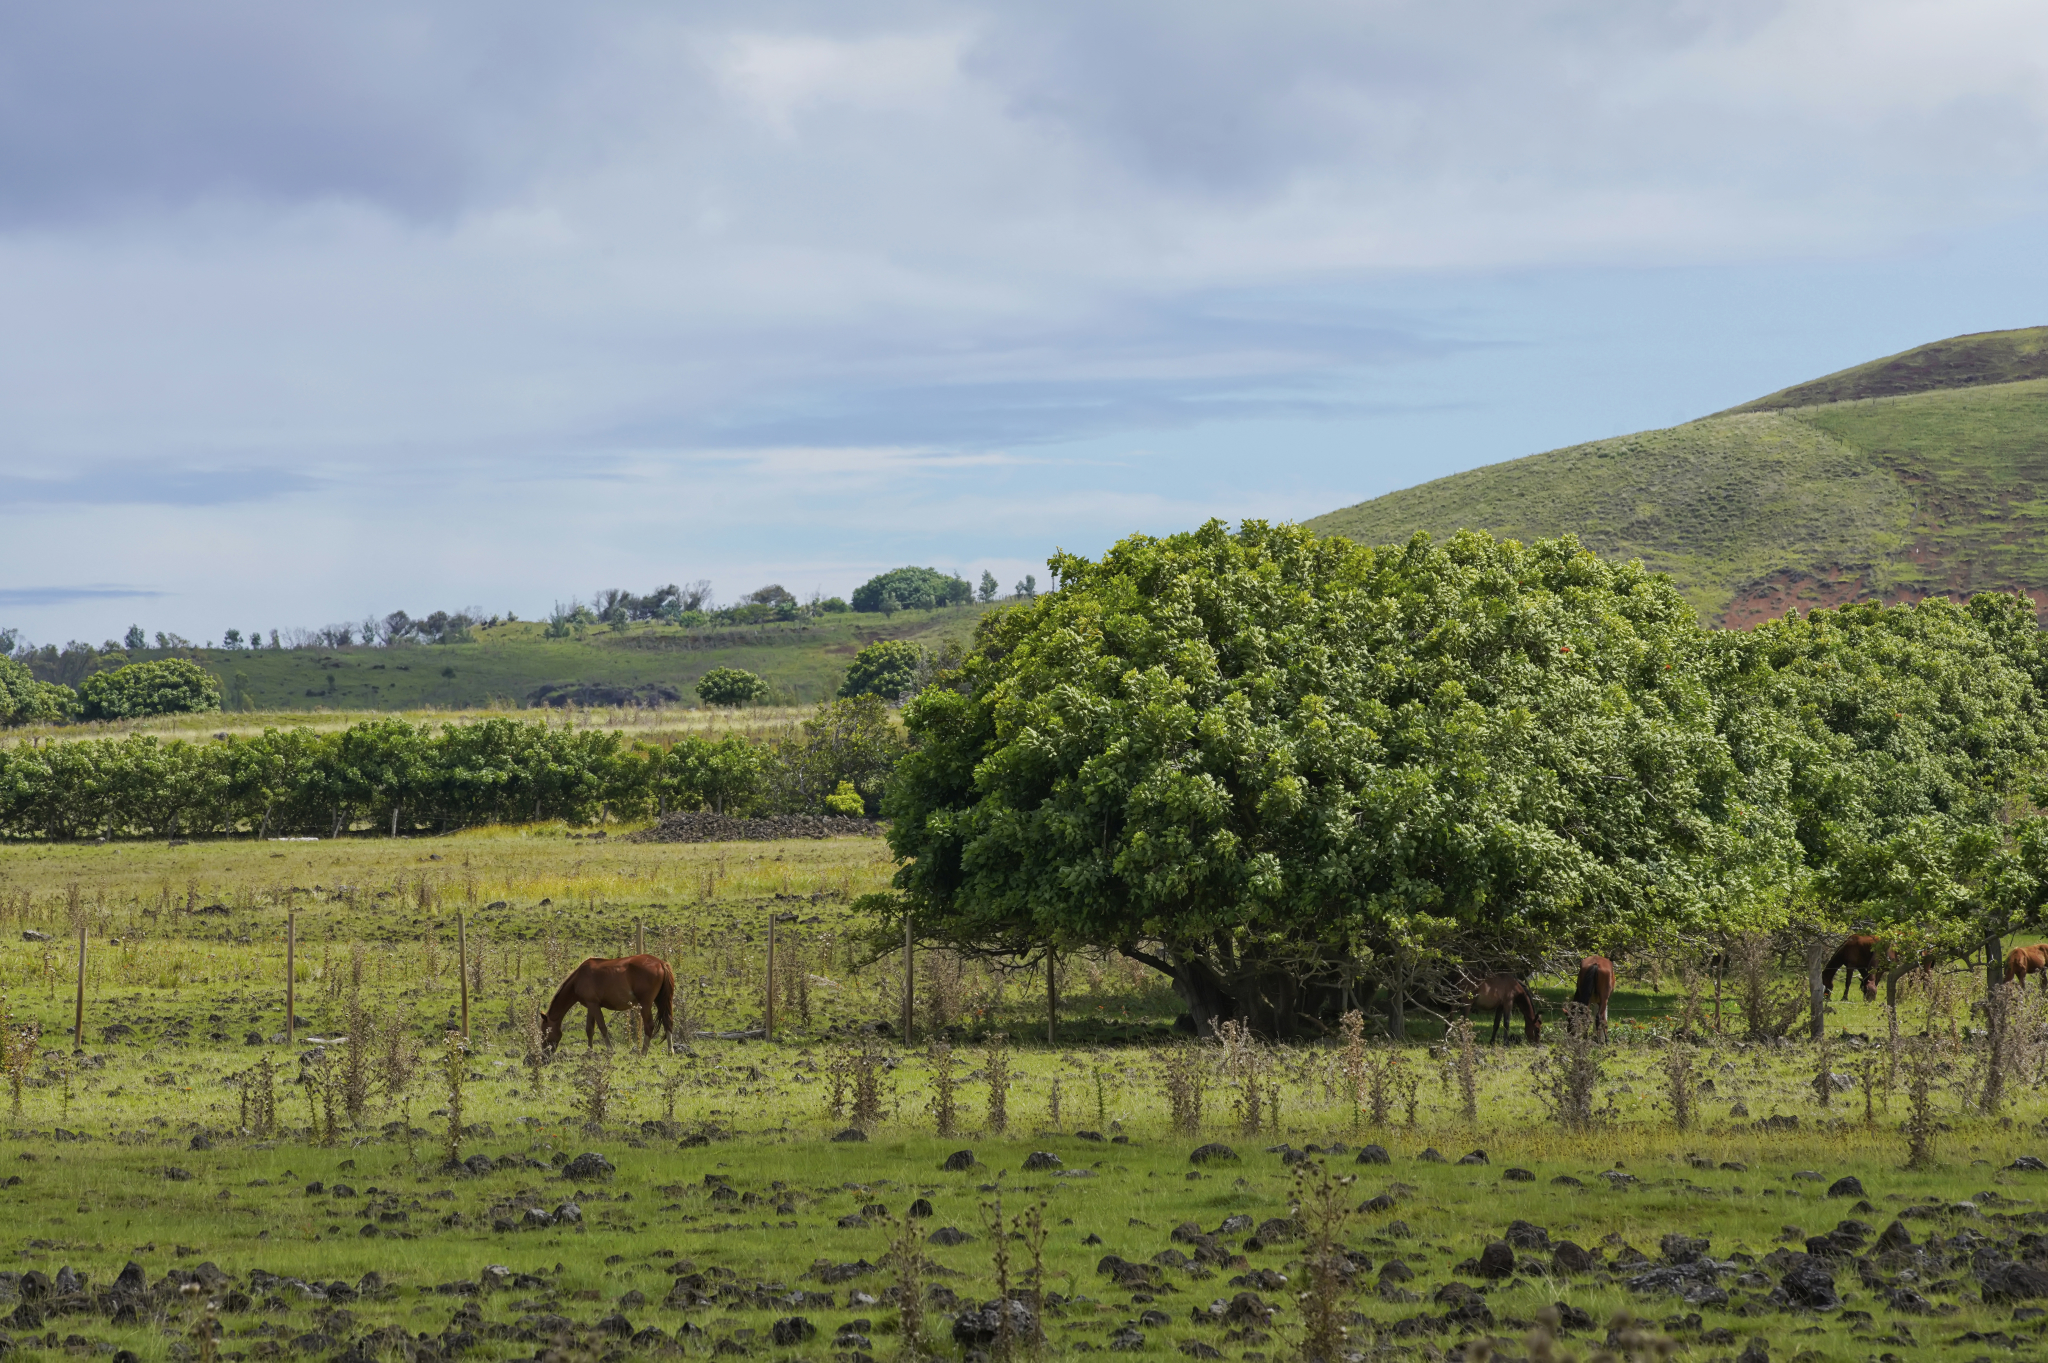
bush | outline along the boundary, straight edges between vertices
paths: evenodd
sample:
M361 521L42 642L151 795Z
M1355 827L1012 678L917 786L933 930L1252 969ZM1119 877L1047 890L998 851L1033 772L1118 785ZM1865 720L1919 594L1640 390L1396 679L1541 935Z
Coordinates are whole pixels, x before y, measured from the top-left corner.
M827 812L845 817L858 818L865 816L865 802L850 781L842 780L834 793L825 798L824 803Z
M707 671L697 684L696 693L703 702L710 705L735 707L758 703L766 698L769 690L767 683L757 675L742 669L719 667Z
M67 686L37 681L27 667L0 657L0 727L10 727L28 724L61 722L75 715L77 708L76 694Z
M826 598L818 604L819 611L823 613L846 613L849 609L847 602L841 598L835 596Z
M891 702L915 688L920 660L920 652L917 646L906 641L891 640L874 643L858 652L837 692L841 699L873 694Z
M88 720L119 720L166 714L220 711L222 687L218 678L191 661L176 658L133 664L86 678L79 691L82 716Z
M852 610L869 613L882 611L884 597L893 597L899 609L930 609L941 606L963 604L972 599L972 588L965 580L947 575L930 568L907 566L875 576L855 591L852 598Z

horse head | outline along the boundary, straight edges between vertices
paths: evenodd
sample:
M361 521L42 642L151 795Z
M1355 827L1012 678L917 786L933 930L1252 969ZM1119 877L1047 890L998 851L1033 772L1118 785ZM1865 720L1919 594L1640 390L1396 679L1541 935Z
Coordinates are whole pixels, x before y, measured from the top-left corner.
M553 1053L559 1046L562 1038L563 1026L562 1020L543 1013L541 1018L542 1032L542 1048L544 1052Z
M1525 1024L1525 1040L1530 1046L1540 1044L1542 1025L1540 1006L1535 995L1524 987L1522 991L1522 998L1526 1001Z

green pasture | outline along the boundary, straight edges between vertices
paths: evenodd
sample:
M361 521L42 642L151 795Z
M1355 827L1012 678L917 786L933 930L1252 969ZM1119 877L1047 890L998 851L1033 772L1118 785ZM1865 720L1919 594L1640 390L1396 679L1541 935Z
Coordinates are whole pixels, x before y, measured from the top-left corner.
M2021 1055L2002 1111L1978 1112L1966 995L1908 991L1901 1033L1953 1038L1937 1093L1936 1163L1905 1170L1907 1096L1883 1007L1857 999L1833 1005L1829 1045L1748 1042L1734 1009L1688 1049L1698 1104L1689 1130L1673 1124L1668 1079L1683 985L1624 967L1590 1131L1566 1131L1547 1115L1538 1065L1556 1049L1422 1042L1366 1050L1396 1078L1383 1122L1360 1100L1341 1043L1223 1048L1176 1035L1173 996L1121 961L1073 959L1063 965L1059 1043L1044 1042L1044 975L922 954L916 1044L870 1026L898 1017L900 960L872 949L847 905L888 875L887 852L872 839L676 847L535 826L447 838L28 847L0 851L0 982L12 1026L41 1029L32 1046L11 1030L0 1160L11 1272L80 1273L104 1289L132 1259L151 1282L210 1262L234 1279L186 1298L171 1290L139 1321L17 1306L21 1283L0 1276L0 1330L18 1347L186 1358L217 1303L218 1358L395 1350L393 1328L480 1359L730 1353L799 1358L898 1352L898 1239L913 1201L933 1351L957 1358L947 1302L992 1299L1000 1244L1014 1290L1032 1267L1032 1240L992 1236L991 1218L1040 1217L1047 1356L1117 1348L1144 1357L1290 1358L1301 1338L1305 1242L1288 1227L1305 1180L1342 1179L1338 1234L1357 1268L1340 1304L1353 1352L1424 1355L1485 1335L1513 1356L1559 1302L1591 1318L1557 1347L1597 1353L1615 1315L1634 1313L1640 1351L1731 1358L1756 1336L1780 1359L2025 1357L2040 1341L2026 1303L1986 1301L1954 1236L2017 1239L2048 1214L2048 1176L2007 1169L2019 1156L2048 1154L2036 1051ZM526 1020L573 961L626 949L635 933L675 965L691 1041L650 1051L585 1047L573 1017L564 1049L534 1071ZM1835 1268L1840 1307L1807 1313L1771 1305L1772 1255L1854 1219L1880 1232L1910 1207L1902 1226L1948 1266L1915 1279L1930 1313L1900 1314L1845 1261ZM1681 1232L1753 1274L1712 1307L1631 1292L1625 1283ZM1597 1254L1599 1268L1563 1273L1547 1252L1520 1251L1514 1275L1487 1281L1471 1262L1518 1219ZM776 1040L716 1039L763 1022L768 919L779 919ZM1254 1326L1196 1318L1249 1290L1275 1315ZM1482 1289L1486 1318L1440 1328L1452 1282ZM70 1044L79 922L87 928L85 1046ZM1170 1097L1176 1071L1200 1088L1199 1117L1177 1129ZM832 1139L854 1123L860 1067L875 1079L865 1141ZM937 1132L946 1058L928 1042L949 1035L956 1134ZM287 915L298 1028L283 1043ZM1205 1263L1177 1227L1213 1232L1239 1215ZM257 1273L314 1285L382 1278L347 1300ZM615 1173L565 1177L568 1160L601 1153ZM779 1349L774 1324L796 1316L817 1333ZM1850 1080L1821 1103L1813 1079L1823 1067ZM1097 1267L1110 1254L1143 1268L1119 1281ZM1236 1157L1197 1166L1190 1153L1213 1141ZM991 1071L1011 1071L995 1130ZM573 1201L581 1221L526 1224ZM1844 1174L1861 1179L1861 1196L1827 1196ZM1385 1147L1390 1164L1356 1163L1366 1143ZM465 980L471 1037L458 1045ZM974 1167L940 1170L961 1149Z

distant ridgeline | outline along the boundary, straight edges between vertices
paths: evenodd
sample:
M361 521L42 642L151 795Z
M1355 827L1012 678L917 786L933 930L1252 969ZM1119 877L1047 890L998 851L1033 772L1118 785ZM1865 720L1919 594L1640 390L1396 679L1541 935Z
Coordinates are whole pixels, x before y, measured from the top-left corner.
M1667 573L1707 622L1740 627L1799 608L2016 590L2048 602L2048 327L1957 337L1842 371L1680 426L1592 442L1457 474L1316 517L1308 528L1369 543L1403 543L1419 531L1440 538L1467 527L1526 542L1572 534L1601 555Z

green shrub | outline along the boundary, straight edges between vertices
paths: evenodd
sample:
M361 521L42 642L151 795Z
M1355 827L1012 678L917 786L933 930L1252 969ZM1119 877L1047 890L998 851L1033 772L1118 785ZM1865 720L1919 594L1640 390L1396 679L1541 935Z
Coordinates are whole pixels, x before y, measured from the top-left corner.
M743 669L717 667L707 671L697 684L696 692L701 701L709 705L734 707L757 703L765 699L769 690L767 683L760 677Z
M166 714L220 711L222 687L218 678L191 661L173 658L129 665L91 676L84 681L79 692L82 716L89 720L119 720Z
M920 650L915 644L900 640L886 640L869 645L856 655L837 693L841 699L873 694L891 702L915 687L920 661Z
M859 818L865 815L865 802L850 781L842 780L833 794L825 797L824 804L828 813L851 818Z
M61 722L75 716L77 709L77 696L68 686L37 681L27 667L0 657L0 727L10 727L28 724Z

